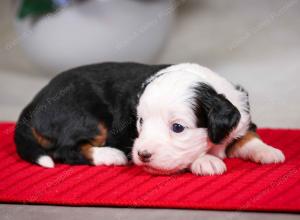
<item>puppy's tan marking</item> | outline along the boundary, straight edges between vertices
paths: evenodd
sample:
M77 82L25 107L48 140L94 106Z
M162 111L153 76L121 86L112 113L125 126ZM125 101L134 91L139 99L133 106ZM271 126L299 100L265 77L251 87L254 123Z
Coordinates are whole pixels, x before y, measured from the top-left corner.
M245 146L245 144L249 142L255 138L256 138L260 139L259 135L254 131L248 131L244 136L234 141L227 147L226 152L229 157L232 156L233 152L244 146Z
M83 144L81 147L81 153L87 160L91 162L93 158L92 155L92 149L94 146L92 144L88 143L87 144Z
M50 140L45 137L41 134L34 128L31 128L33 136L37 142L40 146L46 149L49 149L51 145L51 144Z
M105 145L108 133L108 130L104 124L105 123L100 122L98 126L98 127L100 131L100 133L91 140L90 141L92 145L100 147L104 145Z
M82 145L81 146L81 153L85 158L91 162L93 161L93 148L97 147L101 147L105 145L108 134L108 130L104 124L105 123L100 122L98 126L99 130L100 131L98 135L96 135L93 139L89 140L89 142Z

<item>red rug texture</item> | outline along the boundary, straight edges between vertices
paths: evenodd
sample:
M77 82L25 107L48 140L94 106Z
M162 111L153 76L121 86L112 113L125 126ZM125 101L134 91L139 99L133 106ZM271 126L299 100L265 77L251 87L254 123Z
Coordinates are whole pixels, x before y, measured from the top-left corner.
M237 159L225 159L229 172L220 176L195 176L189 173L167 176L153 176L145 172L141 168L134 166L123 167L87 166L73 166L58 164L52 169L46 169L23 161L17 156L13 140L14 123L0 123L0 202L5 203L46 204L81 206L107 206L130 207L179 208L218 210L296 212L300 212L300 130L268 129L260 129L259 133L264 141L283 150L287 160L284 164L270 165L261 165Z

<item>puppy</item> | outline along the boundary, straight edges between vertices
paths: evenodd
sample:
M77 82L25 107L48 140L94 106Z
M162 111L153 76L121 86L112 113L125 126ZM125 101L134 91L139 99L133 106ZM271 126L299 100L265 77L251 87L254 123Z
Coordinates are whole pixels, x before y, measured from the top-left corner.
M282 152L264 143L256 133L256 127L251 121L248 94L242 87L234 85L210 70L199 65L187 63L175 65L148 65L133 63L103 63L76 68L62 73L56 77L38 93L28 106L22 112L16 126L15 135L15 141L18 153L24 160L50 168L54 167L54 161L70 164L113 165L126 165L130 159L137 165L154 174L171 174L188 169L196 175L210 175L221 174L226 171L226 166L222 159L226 157L235 157L264 164L284 162L285 158Z

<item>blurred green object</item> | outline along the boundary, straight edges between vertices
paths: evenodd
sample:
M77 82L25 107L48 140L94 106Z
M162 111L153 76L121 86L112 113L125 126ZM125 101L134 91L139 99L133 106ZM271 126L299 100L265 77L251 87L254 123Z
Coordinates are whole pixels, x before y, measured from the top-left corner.
M18 12L18 17L19 19L23 19L29 16L35 17L39 17L53 12L57 9L57 5L51 0L21 0L21 3Z

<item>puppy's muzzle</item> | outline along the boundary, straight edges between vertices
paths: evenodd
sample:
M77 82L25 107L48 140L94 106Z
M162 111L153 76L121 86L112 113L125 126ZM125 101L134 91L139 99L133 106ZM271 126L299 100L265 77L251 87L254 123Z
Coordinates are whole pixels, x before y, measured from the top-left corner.
M142 150L144 151L138 151L138 155L140 160L145 163L151 162L150 161L151 156L152 158L152 154L146 150Z

